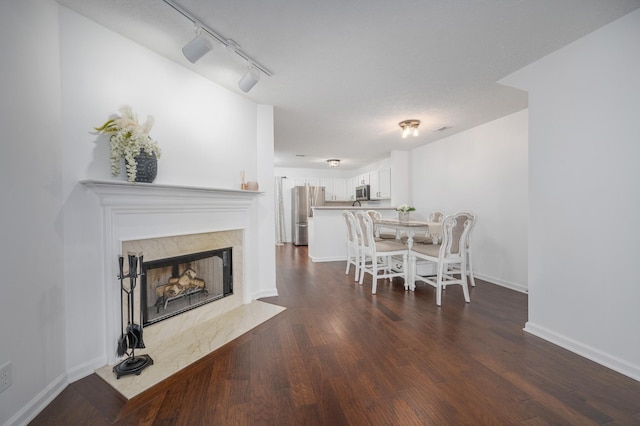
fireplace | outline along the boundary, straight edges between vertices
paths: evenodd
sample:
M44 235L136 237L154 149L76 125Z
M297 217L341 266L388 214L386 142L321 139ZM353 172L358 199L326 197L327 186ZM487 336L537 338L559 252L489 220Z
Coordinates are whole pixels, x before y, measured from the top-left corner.
M97 269L102 271L102 283L104 291L104 356L107 364L114 366L119 360L114 349L122 333L120 321L121 294L116 278L118 274L118 253L142 253L146 262L232 247L232 294L157 322L144 328L145 350L158 361L156 351L169 349L177 352L192 351L191 345L179 341L171 345L164 344L166 340L189 332L200 324L206 323L258 298L276 295L275 287L264 290L259 283L265 281L260 272L265 256L258 259L258 247L262 247L259 223L260 192L157 184L134 183L115 181L86 180L81 183L97 195L102 209L100 217L102 224L102 265ZM141 309L136 305L134 313L136 324L143 325L144 321L139 315ZM136 304L140 303L141 280L134 295ZM168 302L168 307L177 302Z
M144 262L142 266L143 273L141 283L141 298L143 326L147 326L215 301L233 294L233 247L227 247L219 249Z
M262 297L276 296L274 245L272 229L267 226L262 235L260 223L271 205L261 200L262 192L111 181L86 180L81 183L97 195L102 212L95 216L102 226L101 263L93 268L99 271L97 279L101 281L104 299L102 345L105 365L97 370L99 375L128 399L134 396L282 311L284 308L255 300ZM228 248L232 248L232 294L154 323L144 328L144 341L146 348L139 351L153 357L154 365L140 375L118 380L112 371L112 366L121 361L115 350L122 331L120 319L121 293L117 278L119 272L117 259L120 253L142 253L147 262ZM134 314L135 324L144 324L137 305ZM142 284L139 280L136 288L135 303L139 304Z

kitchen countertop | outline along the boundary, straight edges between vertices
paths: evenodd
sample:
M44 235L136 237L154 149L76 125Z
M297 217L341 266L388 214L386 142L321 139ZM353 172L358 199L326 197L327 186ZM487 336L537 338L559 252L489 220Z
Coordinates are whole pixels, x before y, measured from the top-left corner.
M317 206L313 208L313 217L308 218L308 255L313 262L345 261L347 257L347 234L345 231L345 221L342 212L346 210L354 213L364 213L368 210L375 210L379 212L384 219L396 219L398 216L394 206L378 206L369 204L361 206L341 205Z
M389 207L367 206L314 206L313 209L318 210L375 210L395 210L395 207Z

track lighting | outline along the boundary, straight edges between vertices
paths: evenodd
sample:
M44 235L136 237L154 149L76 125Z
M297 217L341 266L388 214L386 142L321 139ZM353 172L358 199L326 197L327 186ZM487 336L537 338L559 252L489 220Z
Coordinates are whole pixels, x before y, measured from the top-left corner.
M193 15L173 0L163 0L163 2L192 22L196 27L196 37L184 46L182 50L184 55L190 62L194 63L214 48L213 41L222 46L231 54L238 56L249 63L249 70L238 83L241 90L248 92L259 81L261 74L271 77L272 73L268 69L254 60L241 50L240 46L230 38L224 37L209 27L204 25Z
M255 68L251 62L249 62L248 69L247 73L239 80L238 85L240 89L244 92L249 92L257 83L260 79L260 71L256 68Z
M213 46L210 39L205 35L201 32L201 27L197 26L196 29L196 35L194 39L193 39L182 48L182 51L184 55L190 62L195 63L200 59L206 54L213 49Z
M418 127L421 123L420 120L412 119L408 119L410 120L405 120L398 123L402 130L402 138L405 138L410 135L414 136L414 137L419 135Z

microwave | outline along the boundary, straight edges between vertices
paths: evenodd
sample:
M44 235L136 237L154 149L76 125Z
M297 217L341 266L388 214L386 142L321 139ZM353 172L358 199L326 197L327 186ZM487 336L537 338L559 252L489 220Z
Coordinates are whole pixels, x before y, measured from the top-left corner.
M356 187L356 195L355 199L358 201L366 201L370 200L370 185L362 185Z

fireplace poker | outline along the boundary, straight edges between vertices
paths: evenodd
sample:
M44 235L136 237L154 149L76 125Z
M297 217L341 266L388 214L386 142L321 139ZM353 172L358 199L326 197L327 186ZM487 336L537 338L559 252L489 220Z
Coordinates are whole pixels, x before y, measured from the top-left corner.
M130 315L131 313L130 331L133 336L133 342L129 341L129 348L145 348L142 333L143 335L142 327L138 324L135 323L134 308L135 304L134 297L136 282L138 275L138 257L135 255L129 255L130 263L130 271L129 273L131 285L130 304Z
M123 269L124 259L122 255L119 255L118 261L119 263L119 275L121 295L120 294L121 320L121 336L118 340L117 347L117 356L119 357L124 356L128 348L128 344L126 338L124 330L124 321L123 317L124 313L123 302L123 298L124 286L123 288L124 273Z

